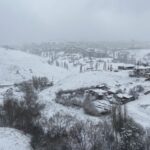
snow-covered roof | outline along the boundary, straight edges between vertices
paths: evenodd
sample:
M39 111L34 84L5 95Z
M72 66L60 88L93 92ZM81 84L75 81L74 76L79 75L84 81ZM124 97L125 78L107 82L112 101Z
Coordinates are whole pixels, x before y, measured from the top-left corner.
M135 67L135 65L129 64L122 64L117 67Z
M119 93L119 94L116 95L120 98L131 98L132 96L131 95Z
M150 66L145 66L147 67L143 66L138 66L134 69L138 70L136 69L150 69Z
M116 93L117 89L116 88L112 88L108 90L109 92Z
M102 95L108 92L101 89L91 89L93 90L89 90L92 91L100 95Z

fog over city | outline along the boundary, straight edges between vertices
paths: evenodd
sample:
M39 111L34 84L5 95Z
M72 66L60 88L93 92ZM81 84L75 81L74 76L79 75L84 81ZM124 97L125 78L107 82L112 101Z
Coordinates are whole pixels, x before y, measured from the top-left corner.
M150 20L149 22L150 14L150 8L149 10L150 0L0 0L0 19L1 17L0 26L0 44L6 44L31 42L40 42L54 40L79 41L127 41L134 40L145 41L149 41L150 37Z

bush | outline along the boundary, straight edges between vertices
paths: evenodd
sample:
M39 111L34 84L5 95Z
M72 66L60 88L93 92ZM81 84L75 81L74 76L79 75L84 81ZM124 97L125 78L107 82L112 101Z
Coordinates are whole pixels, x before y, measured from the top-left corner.
M127 112L125 106L123 111L121 107L121 106L117 106L119 107L113 108L112 115L112 125L115 132L115 136L116 140L118 143L118 145L116 149L121 150L144 150L145 144L144 138L143 138L145 135L145 133L143 129L140 125L133 121L133 119L132 119L127 116Z
M57 137L66 136L67 134L67 128L69 128L69 127L74 120L73 117L72 117L69 115L62 115L59 113L54 114L56 115L52 115L54 116L50 118L47 124L48 124L48 131L49 137L53 138Z
M83 106L83 102L85 91L85 89L78 89L74 90L67 90L63 91L61 90L56 93L56 97L55 101L58 103L62 104L66 106L70 106L75 107L73 106L81 107Z
M137 92L143 92L144 91L144 87L142 85L138 85L135 87Z
M36 134L32 137L31 143L33 148L36 150L63 150L61 149L67 150L68 148L66 139L68 134L67 132L68 132L67 130L72 123L73 119L71 116L67 115L62 115L59 113L58 113L54 115L49 119L50 120L45 122L45 125L47 125L45 133L44 131L40 132L39 133L38 138ZM39 129L41 128L39 125Z
M26 87L27 86L31 86L36 90L41 90L39 91L43 90L48 87L53 86L53 82L49 82L48 78L46 77L39 77L33 76L31 80L20 82L22 83L16 84L14 85L17 86L18 86L21 91L24 92Z
M36 90L40 89L41 90L45 89L46 87L53 86L53 82L49 82L48 78L46 77L39 77L33 76L32 78L32 82L33 86Z
M71 129L68 134L68 139L67 139L69 143L68 144L70 148L70 149L74 150L78 149L79 150L109 150L109 149L113 150L117 147L116 144L112 128L111 129L111 125L106 122L102 123L99 123L95 124L89 121L86 122L78 121Z
M135 88L131 89L130 88L129 95L130 95L134 97L134 99L138 99L139 95Z
M143 129L131 119L127 119L123 124L122 128L119 132L117 131L119 134L116 137L114 133L116 131L113 127L112 129L112 124L109 123L105 121L102 124L101 122L97 123L93 123L90 121L85 121L85 122L74 119L72 117L59 114L55 114L50 120L49 119L47 132L41 132L40 127L38 130L39 135L32 138L32 142L31 142L34 148L34 149L39 150L72 150L122 150L147 150L149 149L144 149L142 148L150 146L148 140L146 144Z
M138 99L139 95L138 93L140 93L144 91L144 87L140 85L138 85L136 86L131 89L130 88L129 95L133 96L135 99Z
M143 137L144 137L144 131L142 127L136 123L131 119L127 119L129 120L124 124L124 128L122 128L122 130L120 134L120 142L119 149L122 150L145 150L145 145Z
M17 99L11 98L10 99L10 95L6 95L4 100L3 111L4 112L2 116L4 117L8 126L16 128L28 133L32 132L34 125L35 122L41 115L40 111L44 108L44 105L39 104L37 101L38 98L36 93L34 91L32 87L27 84L24 89L24 96L22 100L18 101Z

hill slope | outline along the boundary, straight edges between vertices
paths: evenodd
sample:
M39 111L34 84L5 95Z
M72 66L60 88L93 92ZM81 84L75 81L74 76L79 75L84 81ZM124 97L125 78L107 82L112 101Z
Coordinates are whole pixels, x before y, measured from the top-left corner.
M49 78L51 81L52 79L55 81L59 80L67 75L68 73L67 71L61 68L59 68L55 66L50 66L45 60L40 57L22 52L13 50L6 50L2 48L0 48L0 84L5 84L3 85L10 84L14 84L12 83L18 82L29 79L30 78L35 75L38 76L45 76Z

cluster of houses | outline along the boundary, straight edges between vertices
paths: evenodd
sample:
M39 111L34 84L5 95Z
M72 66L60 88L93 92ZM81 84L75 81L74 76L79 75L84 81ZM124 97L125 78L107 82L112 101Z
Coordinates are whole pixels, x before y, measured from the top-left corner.
M121 104L121 105L135 100L135 97L126 93L123 93L116 89L119 89L117 88L110 88L106 85L105 84L101 84L101 85L90 87L89 87L73 90L59 91L56 95L56 102L67 106L83 107L84 109L84 101L86 96L84 95L89 95L90 97L91 105L95 107L94 109L99 113L97 114L107 114L111 112L112 105L117 104Z
M118 70L129 70L129 76L132 77L144 77L148 79L150 79L150 66L142 66L128 65L120 65L119 67L118 65Z
M120 104L124 104L134 100L136 99L131 95L126 94L128 93L121 93L116 89L112 89L106 88L108 89L93 89L89 90L89 94L90 92L94 97L95 95L96 99L100 100L104 100L104 99L108 101L112 104L116 104L116 103ZM114 101L112 101L112 98L114 98Z
M132 77L144 77L149 79L150 77L150 67L139 66L137 67L131 71L129 72L129 76Z
M131 70L135 69L135 66L133 65L119 65L118 68L118 70Z
M131 101L134 101L135 99L135 97L126 93L123 93L116 89L112 89L107 87L98 87L96 88L87 90L87 92L91 94L93 97L94 95L94 100L92 100L92 103L95 105L95 109L101 114L107 114L111 112L111 109L114 104L116 105L117 104L121 104L119 105L125 104Z

